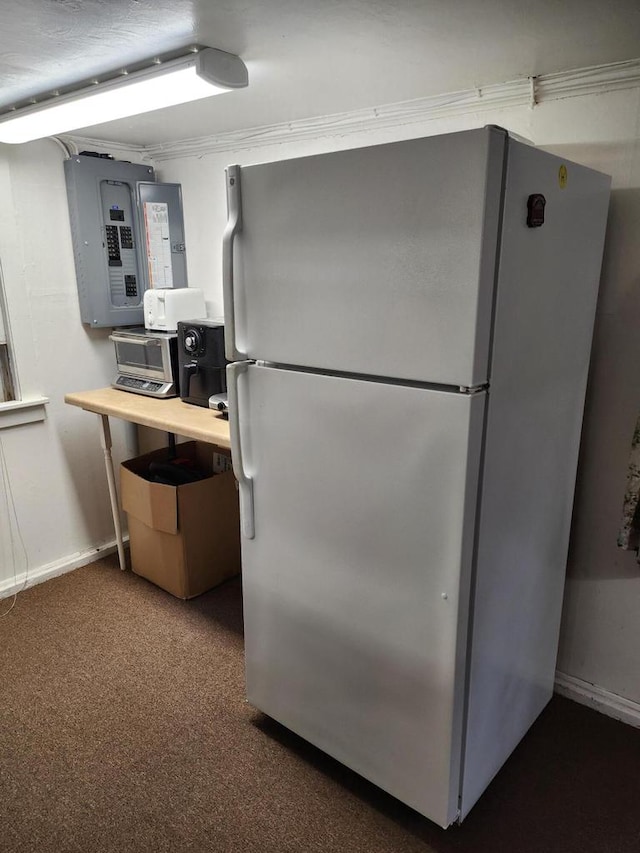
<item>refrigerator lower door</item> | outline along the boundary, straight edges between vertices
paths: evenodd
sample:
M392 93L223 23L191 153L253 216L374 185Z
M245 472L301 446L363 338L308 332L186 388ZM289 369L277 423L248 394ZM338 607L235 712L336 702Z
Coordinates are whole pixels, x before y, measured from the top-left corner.
M475 508L485 394L467 395L246 364L238 378L236 421L242 452L241 468L252 491L255 522L242 540L247 692L249 702L443 827L456 820L458 805L465 659Z

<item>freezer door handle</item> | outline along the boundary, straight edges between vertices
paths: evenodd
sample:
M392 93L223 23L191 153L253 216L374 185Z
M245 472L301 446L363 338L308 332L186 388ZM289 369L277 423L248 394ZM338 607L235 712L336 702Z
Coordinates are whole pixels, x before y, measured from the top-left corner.
M242 453L240 415L238 401L238 381L240 375L247 372L249 366L249 362L238 362L227 365L227 387L229 410L229 420L233 470L239 486L240 512L242 533L246 539L253 539L255 534L253 488L253 479L246 474Z
M226 356L229 361L241 361L247 358L246 354L238 350L236 343L236 324L234 298L234 248L235 236L242 228L242 212L240 182L240 166L234 165L225 168L228 212L227 223L223 234L222 249L222 269L225 324L225 346Z

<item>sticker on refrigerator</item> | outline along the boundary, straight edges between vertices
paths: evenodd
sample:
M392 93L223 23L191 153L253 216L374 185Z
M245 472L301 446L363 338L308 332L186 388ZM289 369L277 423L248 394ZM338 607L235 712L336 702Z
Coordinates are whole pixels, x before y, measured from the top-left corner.
M173 281L168 204L161 202L144 202L144 219L145 223L147 259L149 274L149 285L153 288L173 288Z
M559 168L558 178L559 180L559 186L564 189L567 185L568 178L568 174L566 165L562 164Z

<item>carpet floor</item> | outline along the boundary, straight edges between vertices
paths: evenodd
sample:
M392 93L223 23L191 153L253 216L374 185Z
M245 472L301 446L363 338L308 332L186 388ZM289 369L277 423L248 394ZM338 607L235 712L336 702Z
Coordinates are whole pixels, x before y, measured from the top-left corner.
M23 592L10 615L0 620L0 852L5 853L179 853L183 851L233 853L334 853L574 853L637 853L640 849L640 731L556 696L461 826L442 830L250 707L244 700L241 587L238 578L191 602L182 602L129 572L121 574L113 557L98 562Z

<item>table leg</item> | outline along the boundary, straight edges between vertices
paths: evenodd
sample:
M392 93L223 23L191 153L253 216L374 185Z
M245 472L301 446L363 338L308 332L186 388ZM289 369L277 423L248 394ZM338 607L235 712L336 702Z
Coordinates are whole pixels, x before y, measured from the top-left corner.
M98 415L101 421L101 442L104 453L110 500L113 519L116 537L118 556L121 570L126 570L126 563L123 540L119 507L111 449L112 445L109 420L107 415Z

